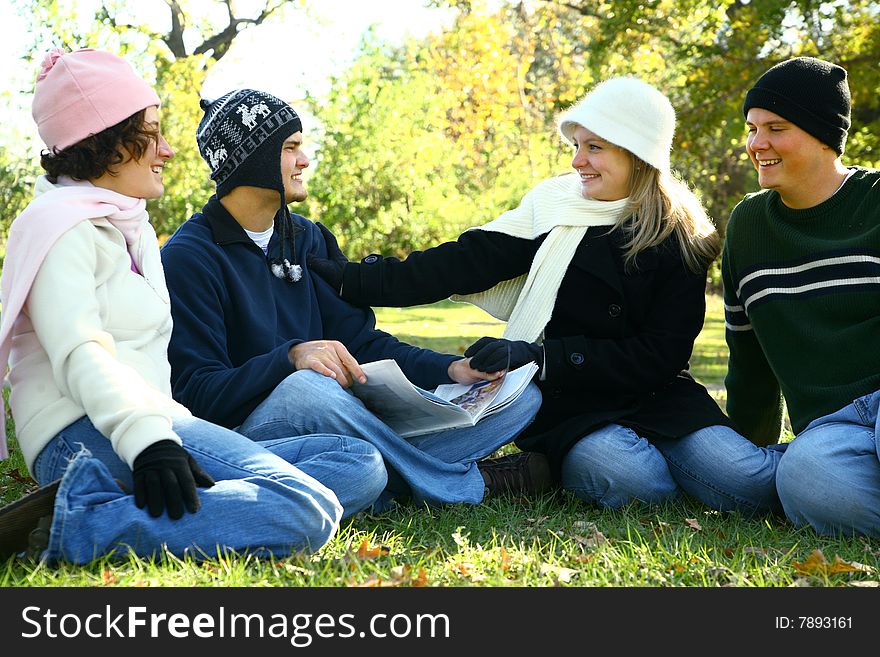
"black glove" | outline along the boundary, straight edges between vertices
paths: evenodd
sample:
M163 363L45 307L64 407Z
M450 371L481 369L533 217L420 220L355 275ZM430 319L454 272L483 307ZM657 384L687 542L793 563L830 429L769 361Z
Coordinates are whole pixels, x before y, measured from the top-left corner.
M211 487L215 482L199 465L185 449L171 440L163 440L149 446L140 453L134 461L133 474L135 501L138 508L142 508L146 505L151 516L158 517L167 509L168 516L175 520L183 516L184 505L191 514L197 512L200 507L196 486Z
M310 269L327 281L336 292L340 293L342 288L344 267L350 261L340 249L333 233L320 222L316 222L323 235L328 253L328 258L322 258L314 254L308 254L307 259L307 264Z
M514 341L484 336L468 347L464 353L464 357L471 357L470 366L474 369L485 372L496 372L505 369L514 369L530 362L536 362L539 366L543 364L543 346L523 341Z

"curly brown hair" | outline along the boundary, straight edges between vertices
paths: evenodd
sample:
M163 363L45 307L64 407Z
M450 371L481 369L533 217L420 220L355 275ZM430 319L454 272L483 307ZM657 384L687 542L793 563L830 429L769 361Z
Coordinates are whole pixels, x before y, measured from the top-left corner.
M59 151L55 149L42 151L40 163L50 180L55 181L63 174L77 180L93 180L108 172L112 166L122 164L130 157L138 161L143 157L150 145L158 141L159 131L153 127L145 124L145 108L117 124Z

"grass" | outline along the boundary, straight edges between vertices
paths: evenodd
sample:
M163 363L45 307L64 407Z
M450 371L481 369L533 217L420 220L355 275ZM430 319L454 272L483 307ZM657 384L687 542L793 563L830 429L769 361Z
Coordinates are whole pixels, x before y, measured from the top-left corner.
M880 542L865 538L843 539L820 537L808 529L796 529L776 518L748 519L736 513L719 513L688 500L651 507L636 504L619 510L602 510L586 506L567 493L559 492L532 501L495 499L478 506L457 505L429 510L406 505L380 517L361 514L343 525L335 538L317 553L267 561L227 553L204 561L162 555L154 559L99 559L86 566L62 565L55 567L15 559L0 565L0 586L200 586L300 587L391 586L601 586L697 587L880 586ZM458 353L482 335L501 335L502 325L472 306L447 302L405 310L387 309L378 312L379 326L415 344ZM706 322L692 358L692 372L724 404L723 379L726 361L721 300L710 295ZM0 498L7 503L33 486L19 457L0 463Z

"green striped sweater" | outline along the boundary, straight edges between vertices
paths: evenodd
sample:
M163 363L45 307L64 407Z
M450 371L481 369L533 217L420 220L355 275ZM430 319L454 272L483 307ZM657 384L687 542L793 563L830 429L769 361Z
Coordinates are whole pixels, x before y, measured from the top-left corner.
M728 414L741 433L760 445L777 442L782 428L784 400L796 435L813 420L842 408L859 397L880 389L880 170L852 167L856 171L832 197L810 209L796 210L785 207L776 191L766 190L747 196L733 211L728 224L722 262L727 343L730 351L726 381Z

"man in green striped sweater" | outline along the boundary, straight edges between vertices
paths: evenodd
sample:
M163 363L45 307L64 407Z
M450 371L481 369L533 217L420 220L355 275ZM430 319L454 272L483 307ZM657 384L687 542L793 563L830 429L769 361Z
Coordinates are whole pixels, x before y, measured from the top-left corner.
M880 170L844 166L841 161L850 124L850 98L846 70L823 60L801 57L785 61L769 69L748 93L743 106L748 132L746 149L757 172L762 191L749 195L734 208L728 224L722 264L727 338L730 352L727 378L727 412L741 433L761 446L779 441L786 405L796 438L786 448L777 469L777 487L787 518L797 526L810 524L820 534L863 534L880 537L880 443L878 439L878 406L880 402Z

